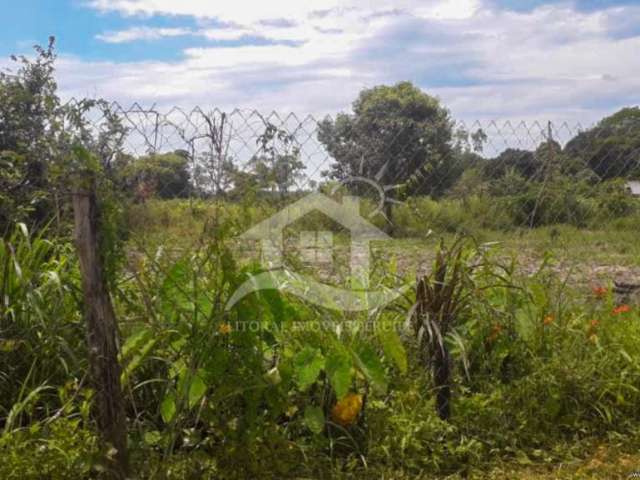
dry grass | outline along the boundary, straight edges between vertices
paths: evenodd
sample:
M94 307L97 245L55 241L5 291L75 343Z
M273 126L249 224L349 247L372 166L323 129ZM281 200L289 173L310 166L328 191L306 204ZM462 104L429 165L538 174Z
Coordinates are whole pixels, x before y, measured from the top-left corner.
M403 472L393 471L387 471L374 475L363 473L362 478L379 478L393 480L404 480L410 478L414 480L475 480L624 480L632 478L640 478L640 454L623 453L615 449L604 446L599 446L585 459L569 463L550 465L527 465L520 463L506 464L498 464L487 471L477 470L467 473L435 478L431 475L419 476L409 475ZM632 477L637 472L639 477Z
M578 480L605 479L629 479L634 472L640 474L640 454L620 453L601 445L593 454L584 461L573 464L557 465L548 467L526 466L506 466L498 468L489 473L471 477L471 478L499 480L516 479L529 480L574 479Z

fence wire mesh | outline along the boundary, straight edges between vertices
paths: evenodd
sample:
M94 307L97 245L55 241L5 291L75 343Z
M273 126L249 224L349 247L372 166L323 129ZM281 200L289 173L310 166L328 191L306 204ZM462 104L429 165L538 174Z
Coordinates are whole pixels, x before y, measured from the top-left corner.
M180 190L139 176L134 180L140 196L185 197L208 197L229 194L240 189L240 182L251 179L253 186L264 193L287 195L315 190L328 182L355 183L353 178L366 179L393 202L412 206L415 214L420 215L420 197L459 203L481 223L532 227L545 224L568 223L583 227L598 215L625 214L633 209L633 195L639 192L633 179L640 173L640 125L633 119L612 124L585 125L565 122L485 121L461 122L447 121L386 123L374 118L359 119L343 114L319 118L312 115L265 113L255 110L183 109L176 107L164 111L135 104L128 107L113 103L108 111L118 118L126 133L120 148L130 162L174 152L186 159L189 181ZM91 128L98 133L108 127L107 118L96 110L86 113Z

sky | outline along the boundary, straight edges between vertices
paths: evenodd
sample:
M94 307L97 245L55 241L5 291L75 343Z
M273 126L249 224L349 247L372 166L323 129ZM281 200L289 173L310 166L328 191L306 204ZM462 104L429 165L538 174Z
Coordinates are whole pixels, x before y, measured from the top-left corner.
M204 0L3 0L3 27L0 31L0 65L10 67L9 54L28 54L35 43L46 44L49 35L56 36L58 53L57 77L62 97L98 97L126 104L214 108L229 110L237 108L319 115L347 111L361 89L408 80L442 101L456 119L466 121L495 119L568 121L588 124L623 107L640 104L640 0Z

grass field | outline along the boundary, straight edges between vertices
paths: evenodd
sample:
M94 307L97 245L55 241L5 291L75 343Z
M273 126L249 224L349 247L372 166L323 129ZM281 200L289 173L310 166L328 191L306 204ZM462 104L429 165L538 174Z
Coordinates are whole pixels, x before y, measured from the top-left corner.
M134 206L126 214L128 229L122 262L114 262L113 298L122 336L122 361L132 463L139 478L177 479L204 478L327 478L568 479L627 478L640 468L640 320L638 296L614 291L614 282L640 283L640 249L629 219L614 226L579 229L563 225L503 231L468 227L459 259L451 255L456 233L424 226L424 232L373 244L371 285L377 288L411 285L406 294L384 308L367 313L333 311L316 306L293 295L266 290L249 296L228 312L223 307L237 286L261 269L259 245L237 241L237 236L276 209L187 201L156 201ZM78 275L69 244L55 244L17 231L11 241L9 287L15 329L5 333L0 346L21 385L2 384L7 398L17 398L0 441L2 478L89 478L96 473L96 439L88 413L92 393L84 384L82 324L76 305ZM291 268L338 287L349 280L350 235L325 219L313 216L289 231L284 248ZM444 284L460 285L461 296L424 305L444 313L450 304L460 306L450 325L438 324L450 358L450 418L442 419L435 406L440 389L435 382L434 337L415 329L416 277L434 278L438 251L461 273ZM333 256L320 267L305 262L295 241L300 231L333 230ZM254 332L240 326L258 324Z
M524 228L505 231L477 228L467 233L477 242L494 244L503 261L515 260L521 274L530 275L537 271L545 259L552 262L552 269L562 279L566 279L572 284L583 287L617 281L627 282L640 281L640 243L638 239L638 229L634 228L635 219L630 219L620 225L604 223L600 229L590 228L580 228L564 225L542 227L534 229ZM134 209L135 225L143 234L144 244L162 244L180 249L190 249L195 242L207 237L207 227L219 216L227 217L237 214L241 219L232 231L237 235L275 212L275 208L257 208L245 215L238 206L230 210L225 205L221 207L212 202L196 202L195 206L187 201L167 201L138 206ZM456 234L429 224L426 219L422 234L411 236L399 236L388 242L378 242L373 245L373 253L376 258L388 259L395 258L400 273L413 281L417 272L426 272L429 268L440 240L451 241ZM349 234L343 230L338 230L334 236L335 244L335 263L340 264L348 256ZM258 260L260 252L257 245L239 244L240 260ZM340 227L327 222L319 224L318 229ZM459 224L462 230L467 231L466 224ZM314 217L310 224L312 229L317 228L313 223ZM140 237L134 244L140 245Z
M640 283L640 249L634 229L607 226L599 229L559 226L503 231L480 229L468 233L475 243L486 246L494 263L510 270L510 279L520 289L529 290L525 298L510 305L496 301L490 306L504 316L511 309L528 311L526 316L512 310L515 326L498 357L523 354L522 362L532 362L525 370L537 380L530 384L525 376L513 384L499 386L500 393L492 392L497 372L487 371L480 363L497 361L490 349L471 362L480 380L469 380L459 371L456 383L464 402L456 410L472 409L452 421L456 434L430 432L430 442L454 442L443 449L414 444L414 453L401 452L398 466L385 468L394 449L371 452L349 468L338 461L337 477L345 467L345 477L359 471L364 478L373 472L382 478L436 478L466 478L625 478L640 467L640 457L633 454L638 440L634 430L615 426L616 408L637 410L639 356L616 340L590 334L590 322L611 323L611 329L631 338L639 331L638 298L633 294L612 293L613 282ZM381 441L374 435L386 435L385 442L408 442L406 435L419 437L423 423L436 421L426 412L433 408L428 377L424 377L410 332L403 330L411 367L407 378L391 380L395 392L383 400L381 411L385 419L394 418L398 423L392 432L369 417L366 434L371 442ZM144 224L144 244L173 246L179 251L188 251L209 234L212 222L224 207L210 205L195 207L196 215L189 214L193 206L166 203L141 206L134 214L153 221ZM390 267L403 282L414 282L417 276L429 274L440 242L451 244L456 234L425 228L425 235L398 238L373 245L374 270L381 279ZM348 279L349 234L317 217L297 230L334 228L334 254L332 263L321 268L295 263L299 256L295 245L296 232L291 232L291 264L324 281L338 285ZM545 400L552 394L560 404L553 406L573 419L554 433L544 431L552 423L560 421L552 415L539 423L531 420L544 411L527 403ZM492 337L498 317L470 321L472 326L460 326L467 348L484 349L473 336ZM589 405L611 395L604 371L610 367L628 383L617 394L617 399L607 406ZM258 245L230 242L239 264L250 264L260 259ZM498 412L505 408L523 409L520 418L487 418L474 412L473 407ZM606 312L620 305L630 306L629 325L635 325L626 332L617 317L609 320ZM421 398L416 406L401 405L401 409L418 409L417 419L393 409L413 394ZM574 382L597 376L592 393L581 392ZM406 461L405 455L434 455L420 467L421 462ZM529 326L527 335L516 324L539 320L541 327ZM231 231L239 234L250 222L234 225ZM437 459L450 448L455 452L452 459ZM596 289L607 290L606 298L593 298ZM518 337L529 335L524 353ZM251 221L264 218L271 210L264 210ZM572 404L583 413L570 413ZM605 420L592 417L591 408ZM407 316L401 305L399 318ZM375 407L369 406L371 416L376 415ZM501 328L510 329L508 319ZM553 316L553 323L541 325ZM482 453L470 453L477 447ZM629 365L620 364L628 357ZM364 463L370 470L361 470ZM599 426L592 430L594 420ZM481 448L475 442L486 443Z

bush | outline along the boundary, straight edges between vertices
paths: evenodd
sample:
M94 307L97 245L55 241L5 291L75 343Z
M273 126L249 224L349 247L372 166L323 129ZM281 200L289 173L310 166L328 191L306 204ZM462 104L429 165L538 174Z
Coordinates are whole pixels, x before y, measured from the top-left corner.
M626 190L625 182L621 180L603 182L598 186L597 195L597 202L599 210L599 215L602 220L608 220L612 218L619 218L632 215L638 211L639 200L635 198Z
M594 214L594 206L585 194L585 186L575 183L568 179L561 178L550 182L548 184L538 183L529 185L522 193L508 197L503 197L500 201L509 208L515 226L536 227L547 225L568 224L578 227L585 227Z
M71 420L62 418L46 425L34 424L27 428L2 434L0 438L0 454L2 458L0 465L0 477L4 480L39 480L44 478L53 480L80 479L94 478L101 469L96 463L98 449L95 434L84 426L79 419Z

